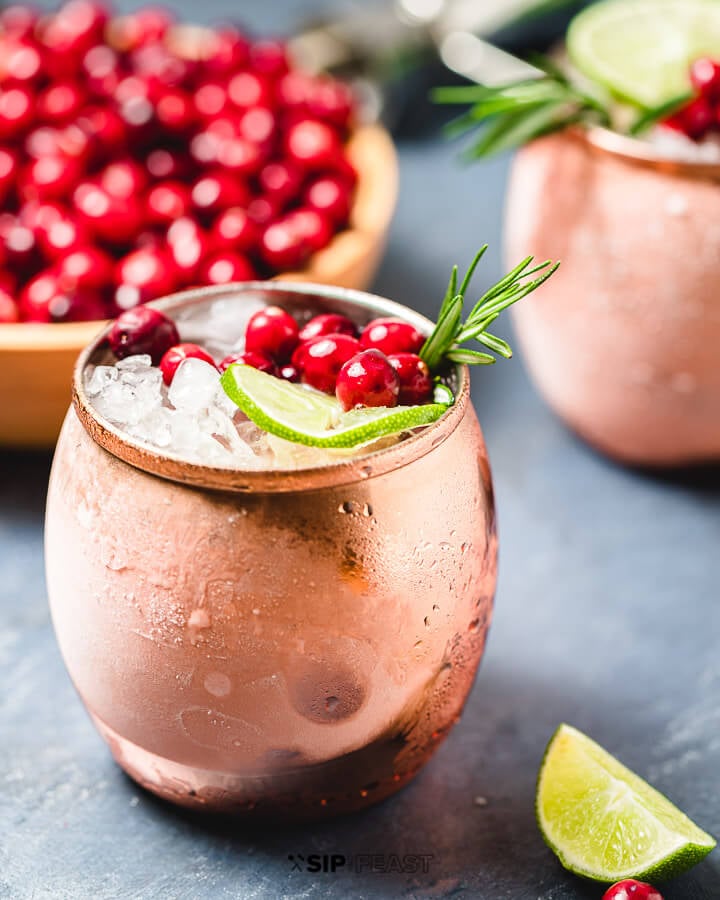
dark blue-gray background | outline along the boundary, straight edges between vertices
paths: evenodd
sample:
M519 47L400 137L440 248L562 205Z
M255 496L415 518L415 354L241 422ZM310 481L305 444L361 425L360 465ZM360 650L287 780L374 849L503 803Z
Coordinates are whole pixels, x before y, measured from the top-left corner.
M533 392L519 359L479 372L473 392L491 454L499 505L501 568L495 619L486 657L462 720L428 768L400 796L360 815L319 826L245 830L237 824L212 822L173 810L140 791L115 768L73 692L52 636L42 570L42 519L49 455L0 453L0 897L40 900L194 898L438 898L459 896L495 900L563 900L601 897L602 889L566 875L543 844L533 818L534 781L545 744L559 722L567 721L586 731L662 790L708 830L720 835L720 470L652 476L619 468L599 457L564 430ZM477 282L482 288L501 275L500 242L506 159L464 169L432 128L400 141L401 193L387 252L375 290L432 315L441 296L451 263L467 261L482 241L492 245ZM433 854L428 876L291 872L288 854ZM177 7L199 21L238 15L260 32L287 32L322 0L195 4L185 0ZM708 900L720 897L720 861L714 856L665 889L666 900Z

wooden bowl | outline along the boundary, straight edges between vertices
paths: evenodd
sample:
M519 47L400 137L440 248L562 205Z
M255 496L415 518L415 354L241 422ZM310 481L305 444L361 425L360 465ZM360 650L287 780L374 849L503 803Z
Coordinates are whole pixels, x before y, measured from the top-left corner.
M48 447L54 444L70 400L73 363L80 351L105 326L103 322L59 324L22 324L0 325L0 445L20 447ZM348 143L347 152L358 173L358 183L348 229L336 235L328 246L311 257L308 265L303 271L283 273L279 278L295 281L309 281L361 289L368 286L380 261L397 194L397 161L391 138L380 126L372 125L359 127Z

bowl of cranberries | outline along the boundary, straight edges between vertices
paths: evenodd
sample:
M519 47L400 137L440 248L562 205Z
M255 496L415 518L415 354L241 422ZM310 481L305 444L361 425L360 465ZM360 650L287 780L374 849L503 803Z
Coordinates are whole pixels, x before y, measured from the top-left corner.
M361 124L350 88L342 82L297 69L280 40L253 40L236 27L207 28L175 22L166 10L148 7L120 17L95 0L71 0L55 12L43 15L25 6L8 6L0 14L0 444L47 445L54 442L68 402L72 361L105 321L160 297L192 287L279 277L361 288L367 286L379 261L396 196L396 160L391 140L381 127Z

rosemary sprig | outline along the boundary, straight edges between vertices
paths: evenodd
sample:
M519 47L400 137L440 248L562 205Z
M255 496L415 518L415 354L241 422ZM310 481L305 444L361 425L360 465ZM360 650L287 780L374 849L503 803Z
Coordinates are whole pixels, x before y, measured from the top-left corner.
M462 317L465 297L476 268L489 247L486 243L477 253L458 288L458 267L454 265L434 329L419 353L432 372L439 370L445 360L472 365L488 365L496 362L496 357L489 353L462 346L472 340L496 354L508 359L512 357L512 350L507 342L486 330L496 320L503 311L538 288L554 274L560 264L547 261L533 266L534 258L529 256L483 294L475 304L464 323Z

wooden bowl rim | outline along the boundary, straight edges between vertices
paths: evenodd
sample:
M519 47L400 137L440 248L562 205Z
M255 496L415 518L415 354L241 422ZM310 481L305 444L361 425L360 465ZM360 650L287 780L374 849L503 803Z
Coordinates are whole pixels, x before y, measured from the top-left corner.
M359 126L347 142L347 152L358 172L358 184L350 217L350 228L336 234L327 246L313 255L304 270L282 273L271 280L295 281L309 281L331 283L342 278L343 273L367 253L367 240L381 239L388 227L394 211L398 187L398 170L397 157L392 139L384 128L376 124ZM69 323L26 323L0 324L0 352L57 351L80 350L94 339L107 325L107 320L97 320L89 322ZM341 243L348 247L356 236L351 257L342 257L342 265L338 265L336 252ZM372 174L376 169L385 170L382 183Z

